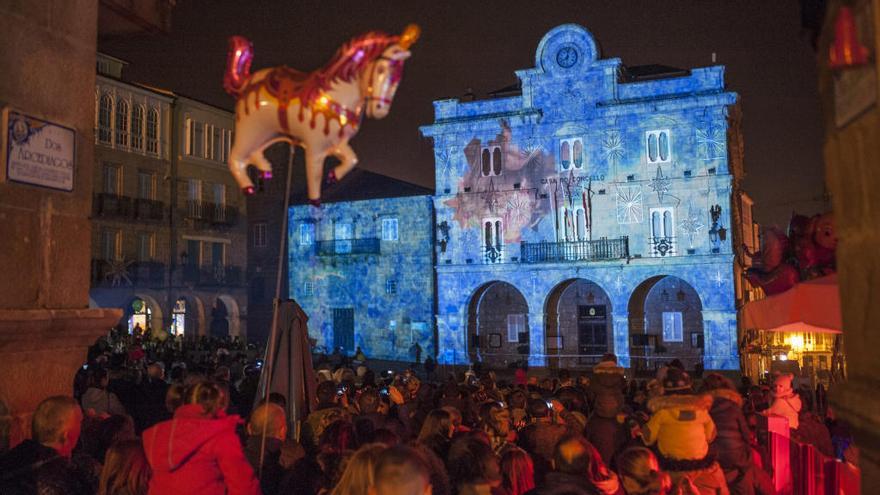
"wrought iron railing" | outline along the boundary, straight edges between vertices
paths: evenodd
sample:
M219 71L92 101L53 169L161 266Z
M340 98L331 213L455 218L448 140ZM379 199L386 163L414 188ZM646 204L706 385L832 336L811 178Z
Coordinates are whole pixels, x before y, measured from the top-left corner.
M380 240L377 238L361 238L359 239L345 239L323 240L316 242L316 252L318 256L327 256L369 254L380 254Z
M94 208L96 216L107 217L130 217L132 213L132 198L111 193L97 193L94 197Z
M653 237L649 238L652 257L663 257L676 255L676 245L675 238L670 236L664 237Z
M164 285L165 281L166 265L159 262L93 259L91 265L91 287L160 287Z
M139 219L153 221L163 221L165 206L163 202L155 200L138 198L134 202L134 216Z
M201 286L239 286L242 282L242 272L241 268L237 266L215 265L185 265L182 270L183 274L183 281L186 283Z
M616 239L601 238L596 240L591 240L564 242L542 242L532 243L522 242L520 260L524 263L597 261L624 259L628 259L630 255L628 237L624 236Z
M186 206L185 217L191 220L197 221L214 226L232 226L237 222L239 213L237 208L231 205L193 200L188 200Z

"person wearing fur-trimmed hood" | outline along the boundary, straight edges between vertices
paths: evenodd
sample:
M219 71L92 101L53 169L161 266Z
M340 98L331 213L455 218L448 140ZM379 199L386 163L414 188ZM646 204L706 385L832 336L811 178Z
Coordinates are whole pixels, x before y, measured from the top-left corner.
M663 382L664 395L652 399L647 403L652 416L642 430L642 437L647 445L657 444L661 467L669 473L675 483L686 476L699 489L701 494L722 495L730 495L724 475L719 465L709 453L709 443L715 439L717 432L716 427L709 413L712 403L712 397L708 395L692 395L692 382L688 373L676 368L669 368Z
M717 373L711 373L705 379L701 388L702 392L711 395L714 399L709 413L716 425L717 436L710 446L710 454L715 457L725 474L730 492L735 495L754 495L754 466L752 460L750 442L750 430L742 408L744 400L736 390L735 385L727 378Z

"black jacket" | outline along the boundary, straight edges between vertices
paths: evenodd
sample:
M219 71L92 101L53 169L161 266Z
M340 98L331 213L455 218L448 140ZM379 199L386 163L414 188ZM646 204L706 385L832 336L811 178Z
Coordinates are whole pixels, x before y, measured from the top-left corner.
M751 464L750 431L742 409L743 399L736 391L724 389L717 389L709 392L713 397L713 403L709 413L716 427L717 435L709 447L710 454L715 456L721 467L727 471L746 468Z
M53 449L32 440L26 440L0 458L0 493L7 495L93 495L97 488L91 481L89 476L78 468L68 459L61 456Z

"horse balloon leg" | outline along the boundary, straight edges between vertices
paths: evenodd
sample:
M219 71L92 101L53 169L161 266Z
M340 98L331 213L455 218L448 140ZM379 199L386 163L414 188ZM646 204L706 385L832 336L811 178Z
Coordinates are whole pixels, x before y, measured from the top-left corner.
M258 149L251 154L250 157L249 162L256 166L261 173L261 177L264 179L272 179L272 164L264 157L264 149Z
M326 156L324 153L317 153L306 150L306 174L308 203L316 207L320 207L321 188L321 184L323 177L323 168Z
M236 143L230 151L229 161L229 168L233 176L245 195L250 195L255 192L253 184L247 174L247 166L248 164L247 155L242 153L237 138Z
M331 170L327 178L327 184L333 184L340 180L358 164L358 159L355 153L347 142L342 142L333 150L332 154L338 158L341 163Z

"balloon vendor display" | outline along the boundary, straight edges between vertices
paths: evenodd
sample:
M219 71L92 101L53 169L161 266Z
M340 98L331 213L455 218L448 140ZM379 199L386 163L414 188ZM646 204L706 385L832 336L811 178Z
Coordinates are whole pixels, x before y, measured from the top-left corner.
M358 161L348 142L357 132L364 116L379 119L387 115L401 79L405 60L411 56L409 48L419 38L420 28L411 23L400 36L373 32L354 38L342 46L325 66L310 73L302 72L283 66L264 69L251 73L250 68L253 58L253 46L245 37L231 36L223 89L237 100L235 108L236 120L234 141L228 160L230 171L245 194L253 194L254 186L247 174L248 164L256 166L264 178L271 178L272 166L263 153L266 148L280 141L303 147L306 153L306 174L309 203L320 206L321 183L333 184L351 170ZM323 165L328 154L337 157L341 162L323 178Z

